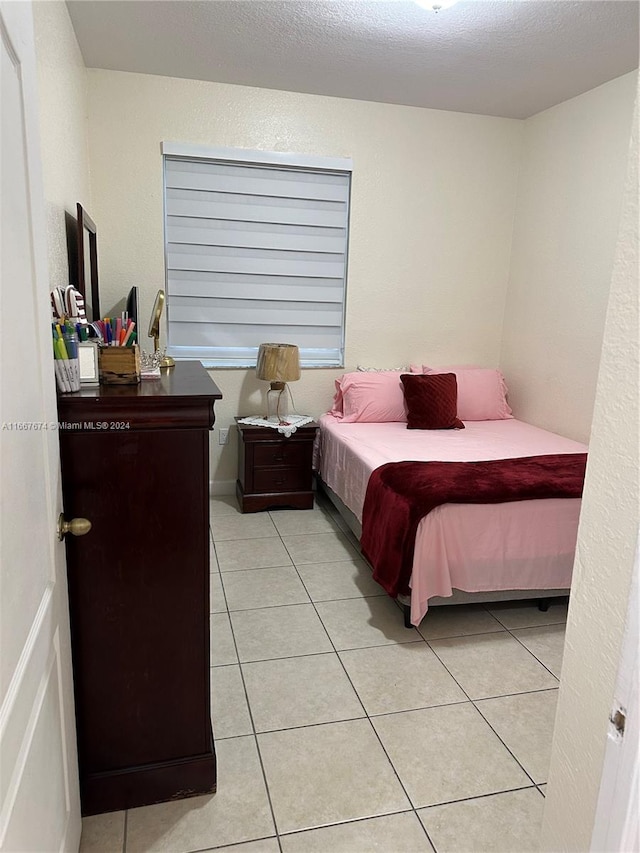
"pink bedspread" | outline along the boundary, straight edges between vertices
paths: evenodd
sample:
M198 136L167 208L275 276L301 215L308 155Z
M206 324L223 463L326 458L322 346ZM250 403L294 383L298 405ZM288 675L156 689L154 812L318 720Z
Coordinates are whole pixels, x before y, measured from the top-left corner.
M570 587L580 507L580 499L548 499L511 503L484 505L446 504L435 509L420 522L416 539L411 582L411 618L418 625L427 611L429 599L435 596L450 596L454 588L470 592L516 589L561 589ZM356 423L344 424L329 415L320 417L321 436L316 465L323 479L361 521L367 483L372 470L387 462L404 460L427 461L474 461L562 453L583 453L588 449L582 444L516 420L465 422L465 431L429 431L407 430L404 423L367 424Z

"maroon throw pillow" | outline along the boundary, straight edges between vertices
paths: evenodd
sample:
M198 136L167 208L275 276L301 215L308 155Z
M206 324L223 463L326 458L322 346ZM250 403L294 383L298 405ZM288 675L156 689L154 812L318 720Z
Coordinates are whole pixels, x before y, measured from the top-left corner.
M431 430L436 429L465 429L464 424L457 418L457 382L455 374L451 373L444 374L402 374L400 378L403 385L404 397L407 410L407 428Z

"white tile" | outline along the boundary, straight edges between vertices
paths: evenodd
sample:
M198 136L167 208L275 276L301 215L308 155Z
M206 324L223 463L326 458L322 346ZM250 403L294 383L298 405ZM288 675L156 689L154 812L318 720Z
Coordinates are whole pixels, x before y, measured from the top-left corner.
M331 643L312 605L301 604L248 611L233 612L231 618L239 655L242 662L297 656L333 651Z
M222 496L211 497L209 505L210 507L210 518L226 515L239 515L240 511L237 499L234 495L226 495Z
M303 564L298 566L298 571L308 591L312 601L323 601L386 595L385 590L373 579L371 570L365 561L355 558L351 560L325 563Z
M121 853L124 844L125 810L111 813L86 817L82 819L82 832L79 853Z
M217 613L226 612L227 607L219 572L210 572L210 613Z
M215 741L226 738L252 734L253 731L239 665L226 666L212 667L210 671L211 699L211 716Z
M374 717L372 722L415 807L419 807L526 786L532 783L471 703L464 703Z
M529 853L536 853L539 849L539 839L542 823L544 800L534 788L500 794L437 806L420 810L419 815L439 853Z
M536 601L511 602L497 603L486 608L508 629L515 629L545 625L566 623L568 608L568 604L564 598L552 599L547 611L539 611Z
M291 560L282 542L279 537L269 537L269 538L229 541L220 541L216 543L216 549L220 570L224 572L260 568L291 565Z
M308 563L343 561L352 559L359 556L357 552L349 542L344 534L339 532L332 532L328 533L322 533L298 535L289 535L281 537L295 565L302 565Z
M217 792L213 795L180 800L130 810L128 814L127 833L127 853L183 853L273 836L275 832L262 772L254 737L242 737L219 741L216 745L218 768Z
M254 514L247 514L225 515L212 518L210 523L214 541L218 542L230 540L238 540L257 539L278 536L277 531L268 513L256 513Z
M267 731L363 717L365 713L335 653L331 653L243 664L243 671L249 700L257 732Z
M280 536L334 532L338 528L328 513L318 508L311 510L292 510L270 511L271 518Z
M414 811L396 814L356 821L282 836L281 841L283 853L375 853L435 853Z
M560 678L564 651L565 635L565 625L550 625L542 627L518 630L513 631L514 636L518 638L530 652L558 678Z
M210 614L210 662L211 666L220 666L230 664L238 663L238 659L235 646L228 614L226 613Z
M310 599L294 566L265 568L224 573L223 583L228 605L230 611L245 610L292 604L308 603Z
M216 554L215 547L212 540L210 544L210 564L209 568L211 573L215 573L219 572L219 566Z
M258 741L279 832L288 832L409 809L409 803L388 760L367 720L355 720L268 733L258 735Z
M280 853L280 848L276 837L269 838L253 841L237 845L221 847L215 847L215 853Z
M483 607L476 605L443 605L430 607L418 629L422 636L427 640L494 632L504 630L503 626L489 613Z
M345 533L345 534L351 530L347 522L333 506L331 503L326 509L327 512L338 529Z
M416 630L404 628L402 613L393 600L385 596L322 602L317 603L316 608L328 633L336 648L340 650L395 643L424 642Z
M484 700L477 702L477 708L536 783L546 782L551 754L558 689L548 691L529 693Z
M368 713L374 715L466 701L466 696L428 646L424 643L407 643L340 652L340 657L355 688Z
M465 692L473 699L479 699L557 687L557 681L516 639L506 632L500 632L448 639L430 641L430 645Z

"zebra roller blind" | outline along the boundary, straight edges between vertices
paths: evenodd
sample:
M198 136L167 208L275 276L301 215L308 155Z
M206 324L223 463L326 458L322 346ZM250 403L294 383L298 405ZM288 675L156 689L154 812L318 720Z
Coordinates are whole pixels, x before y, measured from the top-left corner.
M278 342L298 345L302 366L343 366L344 328L351 162L327 160L330 168L317 167L322 158L308 158L231 149L223 151L224 156L184 155L184 146L163 145L164 162L166 277L168 332L168 352L175 357L201 359L206 366L255 366L259 343Z

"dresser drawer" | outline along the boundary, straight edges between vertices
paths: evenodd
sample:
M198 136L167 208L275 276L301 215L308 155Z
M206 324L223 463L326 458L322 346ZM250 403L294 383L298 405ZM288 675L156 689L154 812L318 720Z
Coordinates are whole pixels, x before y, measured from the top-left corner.
M285 441L256 443L253 449L254 468L281 466L294 467L310 467L310 462L312 450L312 445L308 442L291 441L290 438Z
M311 472L294 468L255 468L253 479L254 490L259 493L280 492L307 490L311 488Z

